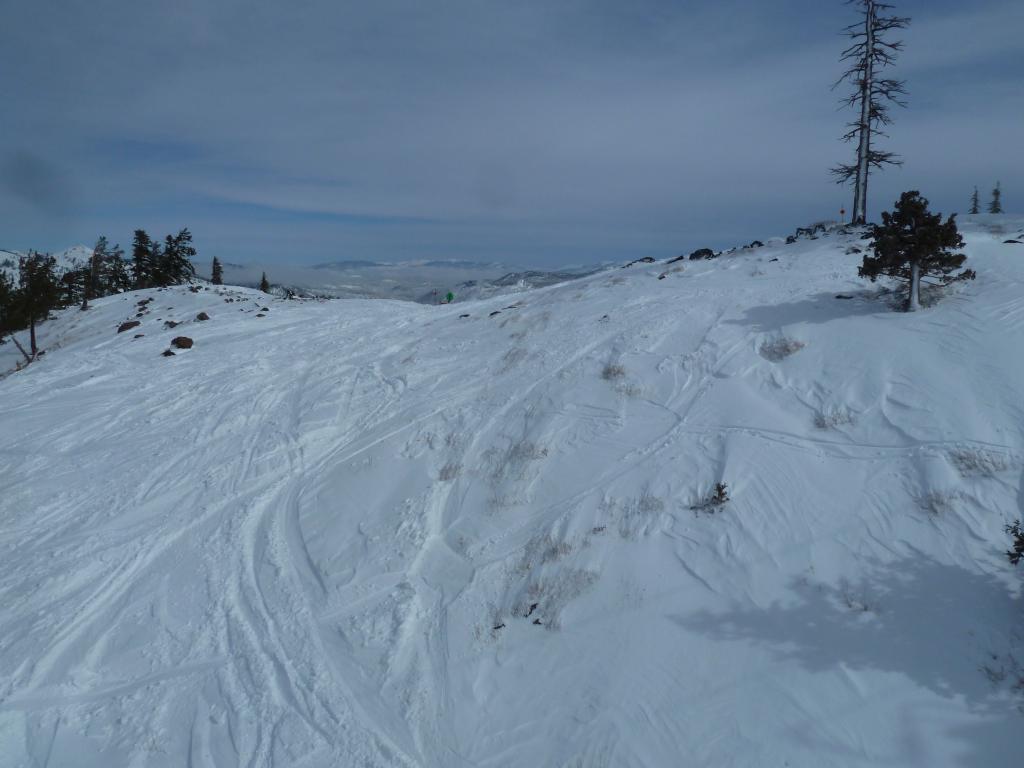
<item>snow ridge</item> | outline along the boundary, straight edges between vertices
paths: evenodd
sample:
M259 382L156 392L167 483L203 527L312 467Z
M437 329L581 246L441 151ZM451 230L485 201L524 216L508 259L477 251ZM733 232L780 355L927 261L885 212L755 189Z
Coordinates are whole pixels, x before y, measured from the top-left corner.
M915 316L890 311L887 296L857 277L856 236L839 234L745 250L708 261L638 264L515 295L437 307L382 300L288 301L233 287L155 289L99 299L90 311L66 310L41 329L45 357L0 384L0 764L183 766L980 766L1004 764L1021 731L1019 575L1005 561L1003 526L1024 510L1024 359L1024 245L1006 243L1024 224L1004 216L1000 232L981 216L964 226L976 279ZM194 338L193 348L162 357L173 335ZM707 506L718 482L727 484L729 502ZM16 360L3 345L2 368Z

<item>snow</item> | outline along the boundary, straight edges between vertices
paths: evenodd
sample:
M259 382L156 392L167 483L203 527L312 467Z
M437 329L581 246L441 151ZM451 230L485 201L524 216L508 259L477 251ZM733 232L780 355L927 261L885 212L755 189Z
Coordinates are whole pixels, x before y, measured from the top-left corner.
M82 245L78 245L52 254L55 259L58 273L84 266L92 258L93 249ZM4 272L16 285L18 278L18 259L28 253L23 252L0 249L0 272Z
M711 261L640 264L509 297L439 307L381 300L285 301L242 288L149 290L100 299L90 311L67 310L40 328L44 358L0 381L0 760L2 766L874 766L1007 766L1022 726L1020 576L1006 561L1004 525L1024 508L1024 245L1002 243L1024 229L1024 219L965 219L968 261L979 277L917 314L893 312L875 287L856 277L855 238L840 234L736 252ZM727 483L729 502L701 509L717 482ZM195 339L193 349L160 356L178 334ZM151 297L139 328L115 333ZM0 369L14 366L16 352L0 346Z

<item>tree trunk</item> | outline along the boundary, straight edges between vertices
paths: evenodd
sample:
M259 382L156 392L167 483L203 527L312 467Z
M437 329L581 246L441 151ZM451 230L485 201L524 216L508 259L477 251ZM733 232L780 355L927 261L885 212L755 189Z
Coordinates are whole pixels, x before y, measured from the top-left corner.
M85 285L83 289L83 301L80 308L83 312L89 308L88 302L93 293L96 279L97 265L95 251L90 261L89 271L86 278Z
M22 354L25 358L27 363L32 362L32 358L25 350L19 342L13 332L10 337L18 349Z
M911 277L910 290L908 300L907 311L911 312L916 311L920 308L919 298L920 288L920 266L916 261L911 264Z
M872 55L875 45L874 32L875 0L866 0L865 17L865 56L862 75L860 100L861 112L859 122L859 138L855 187L855 197L852 220L854 225L866 223L867 185L869 170L871 119L871 104L874 60Z
M37 354L37 343L36 336L35 317L30 315L30 343L31 355L34 360Z

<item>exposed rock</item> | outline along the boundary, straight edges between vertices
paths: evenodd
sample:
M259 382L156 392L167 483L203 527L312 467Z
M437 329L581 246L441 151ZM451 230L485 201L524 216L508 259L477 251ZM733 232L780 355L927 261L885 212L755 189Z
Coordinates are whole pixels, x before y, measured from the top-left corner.
M713 259L717 256L712 249L706 248L701 248L696 250L689 255L689 260Z
M655 259L649 256L646 256L629 262L622 267L626 268L639 263L647 264L650 263L654 263Z
M135 338L135 339L144 337L144 334L143 334L139 333L141 334L135 334L133 338Z
M673 258L666 261L666 264L670 264L687 259L685 254Z
M121 333L136 327L140 325L140 321L136 320L133 320L122 323L117 329L117 333Z
M209 315L205 312L201 312L197 314L196 319L198 321L205 321L210 319Z
M170 320L169 320L164 322L164 327L167 329L172 329L176 327L182 323Z
M764 243L758 240L754 240L745 248L751 249L763 247Z
M169 356L173 356L176 354L170 349L166 349L162 354L162 356L168 357Z
M188 349L192 347L194 343L192 339L188 337L180 336L174 338L171 342L172 346L181 349Z

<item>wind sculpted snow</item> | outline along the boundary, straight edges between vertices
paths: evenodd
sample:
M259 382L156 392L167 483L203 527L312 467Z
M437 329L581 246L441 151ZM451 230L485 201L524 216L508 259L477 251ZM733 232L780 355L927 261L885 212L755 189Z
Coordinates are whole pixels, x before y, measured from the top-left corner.
M1022 729L1020 576L1005 562L1003 525L1023 511L1024 248L979 221L967 228L969 263L979 278L914 316L892 311L878 288L858 279L848 235L741 251L667 272L665 264L640 264L505 298L435 308L390 301L288 302L231 287L142 291L98 300L90 311L67 310L41 328L45 357L0 382L0 765L137 766L969 766L1005 765ZM195 346L164 358L172 337L185 335ZM717 482L727 484L729 501L709 506ZM0 349L5 369L18 359L8 343ZM139 326L118 335L117 326L141 313Z

